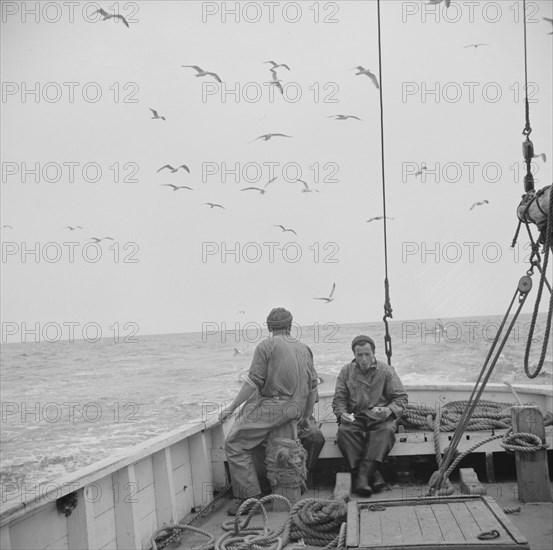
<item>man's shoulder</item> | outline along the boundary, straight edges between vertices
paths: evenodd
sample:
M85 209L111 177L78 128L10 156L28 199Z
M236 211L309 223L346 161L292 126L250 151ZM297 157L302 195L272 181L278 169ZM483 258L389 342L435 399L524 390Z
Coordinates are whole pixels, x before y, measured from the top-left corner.
M392 374L396 374L395 368L385 362L378 360L376 362L377 365L377 369L383 372Z
M349 374L355 369L356 365L353 361L351 361L343 366L340 372L340 374L347 375Z

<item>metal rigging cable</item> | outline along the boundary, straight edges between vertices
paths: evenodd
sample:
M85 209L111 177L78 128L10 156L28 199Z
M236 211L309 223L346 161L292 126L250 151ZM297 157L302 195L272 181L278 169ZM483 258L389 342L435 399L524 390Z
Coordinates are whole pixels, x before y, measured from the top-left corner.
M381 160L382 182L383 204L384 242L384 252L385 278L384 282L385 294L384 312L383 321L385 325L385 334L384 338L385 344L385 350L387 357L388 364L391 365L392 349L392 343L387 319L393 317L389 290L388 269L386 207L385 161L384 144L384 120L383 97L382 62L381 27L381 21L380 0L377 0L377 16L378 38L379 76L380 121L381 145Z

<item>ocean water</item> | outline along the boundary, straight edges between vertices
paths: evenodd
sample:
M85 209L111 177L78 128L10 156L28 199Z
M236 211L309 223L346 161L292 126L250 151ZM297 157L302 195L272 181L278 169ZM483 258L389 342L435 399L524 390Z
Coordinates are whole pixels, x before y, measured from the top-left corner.
M256 345L267 333L237 331L207 336L197 333L142 336L135 342L115 342L107 337L97 342L75 341L5 344L1 353L1 375L2 427L0 441L2 452L0 477L3 490L56 478L145 440L206 416L222 403L229 403L238 391L249 366ZM501 316L473 318L442 319L445 330L441 329L436 319L409 321L390 321L393 349L392 363L404 383L447 381L475 382L501 320ZM316 368L323 381L321 391L334 388L335 379L342 366L352 360L350 342L358 333L370 334L377 343L377 357L386 361L383 347L384 325L373 323L295 327L295 333L313 350ZM521 315L500 357L490 381L552 385L551 340L546 363L541 375L531 381L524 375L523 362L531 315ZM545 328L545 314L540 314L530 364L535 365L540 354Z

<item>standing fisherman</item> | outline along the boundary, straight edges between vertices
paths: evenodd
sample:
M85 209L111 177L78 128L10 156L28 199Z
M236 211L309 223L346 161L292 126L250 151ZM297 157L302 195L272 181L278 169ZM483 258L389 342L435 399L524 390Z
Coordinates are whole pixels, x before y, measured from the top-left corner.
M255 391L259 390L259 397L251 409L247 405L237 418L225 442L225 449L231 477L235 499L227 512L234 516L245 499L261 497L261 489L252 453L255 447L261 444L272 430L290 421L297 421L299 430L309 428L309 417L316 399L317 376L313 363L313 356L310 348L290 335L292 314L284 308L274 308L267 317L267 325L271 335L257 345L246 381L238 394L226 410L221 412L220 420L226 419L233 411L250 398Z

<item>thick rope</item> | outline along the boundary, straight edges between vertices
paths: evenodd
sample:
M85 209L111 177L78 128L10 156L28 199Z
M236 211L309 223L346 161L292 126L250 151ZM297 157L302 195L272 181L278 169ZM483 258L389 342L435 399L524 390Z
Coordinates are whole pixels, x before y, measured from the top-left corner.
M549 204L548 217L545 229L544 247L543 256L543 267L540 269L541 275L539 282L537 295L529 331L524 360L524 368L526 375L530 378L534 378L538 376L545 362L546 353L551 330L553 311L553 292L550 291L549 311L547 316L546 329L539 362L534 371L530 373L529 364L529 358L532 342L532 338L539 310L544 284L546 280L546 269L548 264L550 249L553 249L553 185L549 195Z

